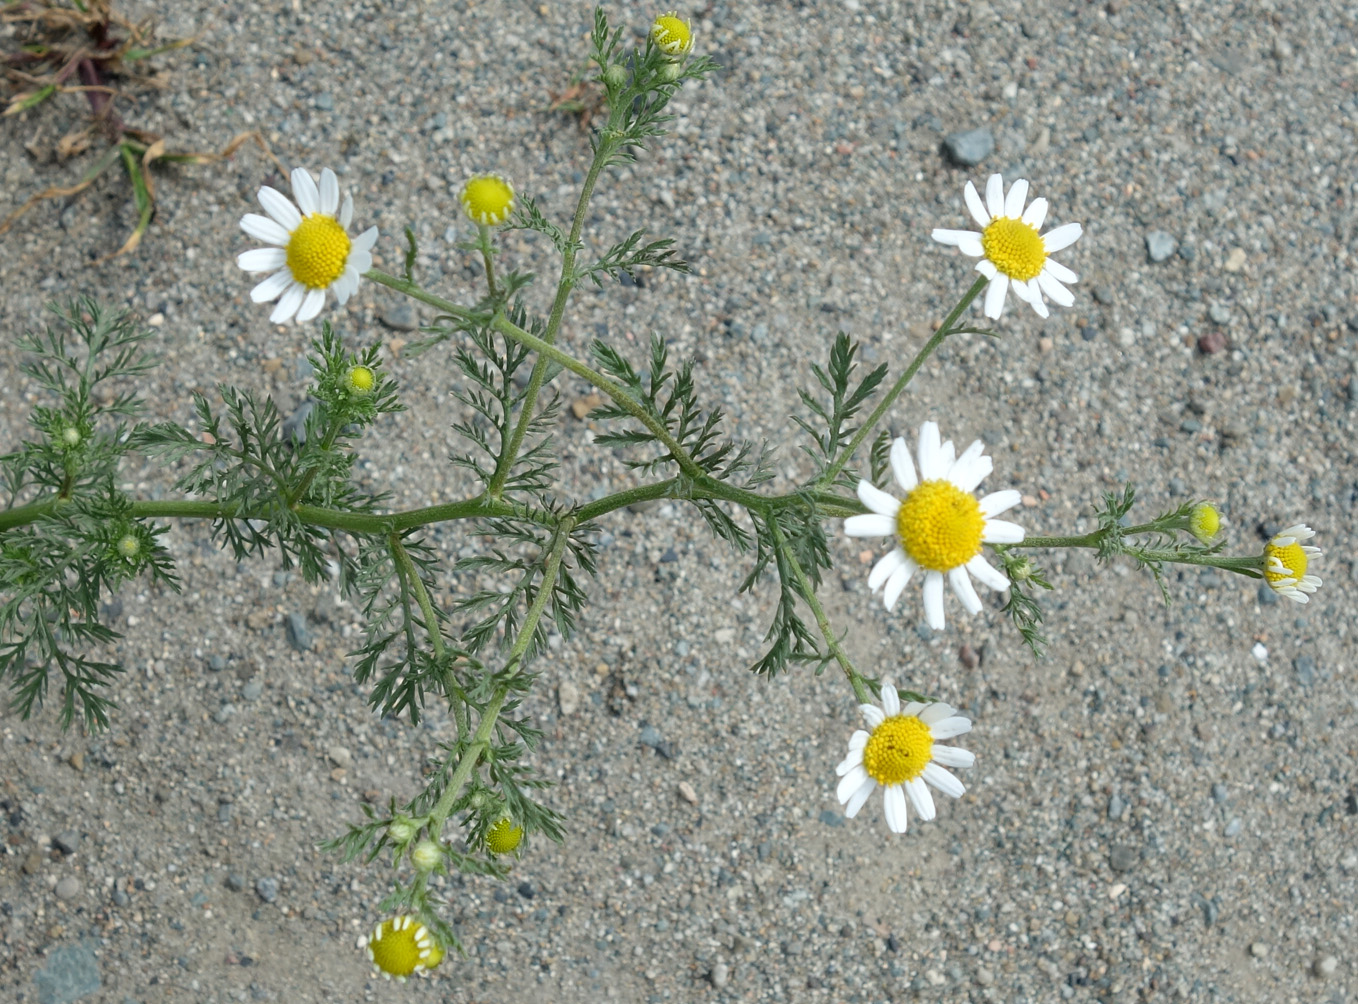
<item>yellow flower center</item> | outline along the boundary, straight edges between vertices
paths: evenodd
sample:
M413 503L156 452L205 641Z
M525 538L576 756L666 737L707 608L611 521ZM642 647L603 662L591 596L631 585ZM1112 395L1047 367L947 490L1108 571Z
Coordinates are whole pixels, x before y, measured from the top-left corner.
M1291 545L1279 547L1270 543L1265 549L1265 577L1271 584L1286 579L1294 579L1299 581L1307 574L1308 562L1307 556L1301 544L1295 541ZM1273 558L1282 564L1283 570L1277 570Z
M518 847L522 839L523 831L506 816L497 821L486 833L486 847L494 854L508 854Z
M985 523L977 499L945 480L922 481L903 501L897 516L897 533L903 549L921 568L944 572L965 564L980 552Z
M380 971L402 980L417 970L435 968L441 963L444 953L427 928L412 916L402 915L385 921L375 929L369 940L368 949L370 959Z
M514 189L508 182L496 175L480 175L468 180L461 194L460 200L468 216L476 223L488 226L497 225L505 221L514 208Z
M295 280L311 289L328 288L343 272L351 246L351 242L343 227L332 217L314 212L305 217L291 235L286 250L286 258L289 271Z
M896 785L919 776L931 759L933 740L929 727L916 716L898 716L887 718L872 732L864 748L863 761L865 770L872 779L884 786Z
M1201 503L1193 510L1190 520L1190 532L1201 542L1205 544L1210 542L1219 533L1221 526L1220 516L1217 510L1211 504Z
M651 37L657 46L668 55L685 55L692 49L693 41L689 24L679 19L673 10L655 20L651 30Z
M1019 219L1011 218L995 218L984 230L981 238L985 257L993 263L1000 272L1014 279L1025 282L1036 277L1041 271L1046 260L1045 245L1036 228Z
M372 391L375 381L375 374L371 368L361 365L356 365L349 370L347 378L349 390L360 397Z

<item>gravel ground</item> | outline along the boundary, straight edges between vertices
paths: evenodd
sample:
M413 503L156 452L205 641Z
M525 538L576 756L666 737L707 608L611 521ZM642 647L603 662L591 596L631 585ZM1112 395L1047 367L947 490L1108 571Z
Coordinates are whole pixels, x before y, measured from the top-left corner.
M963 227L962 184L999 169L1051 200L1051 222L1083 221L1087 235L1061 258L1082 275L1075 306L1043 322L1011 301L996 341L969 335L948 345L889 416L899 433L933 417L955 441L984 437L997 462L989 487L1020 486L1033 503L1018 517L1032 534L1081 531L1099 493L1135 478L1149 513L1198 495L1222 500L1235 552L1257 551L1266 531L1303 519L1319 531L1324 589L1303 608L1230 575L1174 574L1167 608L1143 573L1076 554L1052 556L1047 659L1034 663L996 606L930 635L914 589L891 616L869 598L862 545L839 538L824 601L861 665L951 700L976 718L969 794L902 838L889 837L878 804L850 822L837 811L832 771L857 714L841 677L795 674L766 683L745 673L769 617L769 589L731 600L747 568L682 508L665 504L607 520L593 605L577 638L556 642L527 708L546 736L536 760L570 831L565 846L533 845L507 883L451 881L445 892L471 954L402 989L373 979L356 939L377 920L385 870L340 864L314 847L358 818L363 798L409 797L448 720L435 713L419 727L372 718L347 671L358 612L264 560L238 565L215 550L203 523L172 527L184 592L128 588L111 607L125 665L112 729L97 737L59 731L53 713L1 719L0 999L29 1002L505 1000L532 993L554 1001L1353 1001L1358 835L1352 612L1358 287L1355 277L1358 27L1352 7L1334 3L845 3L711 3L693 14L699 45L723 70L676 102L674 133L602 187L586 232L595 248L638 225L675 237L696 271L577 293L561 340L577 352L598 334L640 356L651 330L698 361L705 399L726 409L737 432L776 443L786 478L808 473L797 446L795 386L838 328L864 340L866 359L902 365L970 280L967 262L927 239L931 226ZM479 269L452 246L467 236L454 195L469 172L500 169L561 220L588 160L587 136L574 119L544 110L582 57L590 6L579 3L220 5L192 0L159 15L166 36L203 35L192 49L160 58L168 83L127 114L183 148L217 149L240 130L262 129L284 163L334 167L358 201L357 224L379 224L378 265L399 268L401 226L415 227L426 285L455 299L474 296ZM105 180L77 201L41 207L2 240L0 326L11 333L40 326L48 299L94 291L155 325L164 362L143 388L158 417L188 420L190 392L224 380L272 394L289 414L305 395L304 331L269 325L232 257L249 244L235 227L273 168L247 147L226 165L161 172L157 219L137 253L99 265L135 222L126 187ZM364 478L407 508L476 490L445 463L458 413L447 356L402 356L416 313L368 283L336 320L356 342L383 339L410 406L365 447ZM3 121L6 204L82 171L41 156L80 116L66 105ZM628 471L567 408L560 427L563 492L579 497L629 484ZM994 140L977 167L958 167L942 152L945 136L978 128ZM23 437L31 388L13 381L0 410L4 449ZM518 233L506 241L506 262L552 271L541 242ZM169 476L152 465L126 474L139 495L164 496ZM610 17L643 29L656 9L610 2ZM450 554L467 545L456 526L431 535ZM567 402L588 387L562 378Z

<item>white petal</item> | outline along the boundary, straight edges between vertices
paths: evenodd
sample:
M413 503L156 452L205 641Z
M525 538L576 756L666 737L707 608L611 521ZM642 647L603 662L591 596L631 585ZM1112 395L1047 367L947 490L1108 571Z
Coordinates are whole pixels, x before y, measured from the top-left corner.
M842 777L855 767L863 764L863 752L861 748L857 750L851 750L843 761L838 764L835 769L836 775Z
M884 683L881 689L882 703L884 714L888 717L894 717L900 714L900 705L899 696L894 686L889 683Z
M986 543L999 544L1009 544L1022 542L1026 536L1022 527L1009 521L994 519L987 519L984 525L981 540Z
M957 246L960 251L970 257L980 257L984 255L984 245L979 237L971 237L967 239L959 242Z
M902 707L902 713L904 717L915 717L920 715L920 712L929 706L921 702L912 701Z
M844 813L847 818L854 818L862 808L877 786L875 781L869 778L867 782L858 789L851 797L845 807Z
M347 267L351 267L355 270L356 276L362 276L360 275L372 266L372 256L368 251L351 249L346 264Z
M898 546L882 557L874 566L869 575L868 584L870 591L874 593L896 572L906 563L907 559L904 551Z
M913 491L918 483L914 464L907 444L904 438L898 437L893 441L889 454L890 464L896 483L906 492Z
M1016 297L1024 302L1032 303L1032 293L1028 284L1017 280L1011 280L1011 288L1013 293Z
M900 784L885 786L884 792L885 814L888 827L893 833L905 833L907 826L907 810L904 792Z
M896 529L896 520L892 517L875 513L851 516L845 519L844 530L847 536L854 537L875 537L894 536Z
M971 751L957 747L938 744L934 744L931 751L931 760L945 766L967 768L973 767L975 763L975 755Z
M919 566L906 555L905 560L901 567L895 570L885 583L883 598L885 608L889 611L893 610L895 605L906 586Z
M906 782L905 790L910 802L919 818L924 821L934 820L936 813L933 798L927 786L919 776Z
M1043 299L1035 279L1026 283L1028 295L1024 298L1030 303L1036 313L1043 318L1049 317L1049 311ZM1022 284L1016 280L1013 285L1016 291Z
M328 216L335 217L339 204L339 193L337 179L333 171L329 167L322 169L319 191L319 211Z
M1010 583L1006 576L992 567L982 555L975 555L965 566L968 572L988 587L997 591L1004 591L1010 587Z
M284 267L287 262L286 249L279 247L267 247L244 252L237 256L237 264L243 270L250 272L270 272Z
M290 237L289 232L273 219L256 214L246 214L240 221L241 229L252 238L280 247L286 246Z
M294 280L282 295L277 305L270 316L270 321L279 324L286 323L293 317L303 301L306 291L302 285Z
M941 437L937 423L928 421L922 424L919 435L918 448L919 470L921 480L935 480L944 477L948 468L942 461Z
M340 224L346 231L352 221L353 213L353 200L351 194L346 193L340 211L338 219Z
M943 579L942 574L936 571L930 570L926 576L923 589L923 597L926 620L932 630L944 630L945 624L943 597Z
M969 256L978 258L984 254L984 250L980 235L970 231L936 229L931 232L931 238L942 244L956 247Z
M965 566L958 566L948 572L949 581L955 594L962 603L967 612L973 615L981 611L982 605L969 576Z
M1028 191L1029 185L1026 179L1019 179L1013 183L1005 199L1004 215L1009 218L1017 219L1021 218Z
M945 702L933 702L923 707L922 711L917 712L918 716L927 726L955 715L955 709Z
M983 259L975 265L975 269L984 275L989 279L993 280L998 274L998 270L994 263L987 259Z
M358 278L356 271L347 267L340 277L330 287L332 292L336 295L337 304L341 307L345 305L357 286Z
M353 248L358 251L370 251L374 245L379 235L377 226L374 226L369 228L353 240Z
M947 479L962 492L971 493L993 470L993 458L983 455L984 445L978 440L955 462Z
M310 215L319 211L319 195L315 181L304 168L295 168L291 173L291 183L294 197L303 216Z
M999 173L990 175L987 181L985 193L986 207L992 218L1004 216L1004 194L1002 177Z
M859 704L859 710L870 730L875 730L885 720L885 716L881 710L876 705L868 704Z
M978 224L983 228L987 227L991 221L991 216L987 211L973 183L969 179L964 189L964 198L969 211Z
M296 315L296 319L299 323L309 321L316 317L324 306L325 294L325 289L311 289L307 293Z
M955 446L951 440L947 440L942 443L940 448L941 468L942 472L939 477L945 479L948 471L950 471L956 461L957 457Z
M1022 221L1039 230L1043 223L1049 207L1048 199L1039 197L1030 204L1022 216Z
M1007 511L1020 503L1022 499L1021 493L1013 489L1005 489L988 494L979 501L979 507L982 515L988 518Z
M931 724L930 729L932 735L935 740L941 740L951 738L971 731L972 723L970 719L962 716L952 716Z
M1049 257L1044 264L1044 272L1049 273L1055 279L1064 283L1073 284L1078 282L1078 275L1063 264Z
M259 191L257 195L258 200L267 213L289 233L300 225L302 217L297 208L287 197L272 187L264 186Z
M1078 223L1067 223L1048 232L1041 236L1046 254L1053 254L1071 245L1082 236L1082 226Z
M997 274L991 281L987 289L984 305L984 315L991 319L997 319L1001 316L1009 284L1009 277L1003 274Z
M859 729L852 734L849 741L848 748L850 751L861 750L865 747L867 740L871 735L865 730Z
M1044 293L1054 302L1065 307L1071 307L1074 302L1074 295L1060 283L1050 272L1050 261L1047 267L1038 275L1036 280Z
M961 797L965 792L965 786L953 775L945 769L932 762L925 766L921 776L926 781L942 792L953 797Z
M278 298L289 286L293 282L289 270L283 269L268 277L253 288L250 295L253 302L258 303L270 302Z
M900 501L889 494L877 488L865 479L860 479L857 488L857 493L861 502L874 513L889 517L894 519L900 508Z
M836 794L837 800L842 804L848 801L851 796L870 779L863 767L860 765L855 767L843 776L837 787Z

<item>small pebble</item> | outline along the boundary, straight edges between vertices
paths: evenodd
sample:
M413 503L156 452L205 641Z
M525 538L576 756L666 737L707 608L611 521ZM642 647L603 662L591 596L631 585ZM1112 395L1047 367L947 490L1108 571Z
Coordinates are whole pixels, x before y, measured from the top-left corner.
M724 962L718 962L713 967L711 971L711 981L714 988L720 989L725 987L729 981L729 968Z
M1242 821L1238 816L1230 820L1224 830L1224 836L1229 839L1233 838L1239 834L1243 825Z
M680 797L692 805L698 805L698 797L695 790L689 782L685 781L680 781L677 786L677 791Z
M562 679L558 685L558 699L561 715L566 716L575 714L580 704L580 691L572 681Z
M52 844L56 849L67 855L73 854L76 852L80 839L79 834L73 830L65 830L53 837Z
M1208 310L1208 316L1215 324L1222 325L1226 325L1230 320L1231 315L1229 308L1221 304L1213 304Z
M73 876L68 875L60 879L57 883L55 888L55 892L58 898L65 900L70 900L79 894L81 887L78 879Z
M222 704L219 708L214 717L215 722L220 725L226 724L236 713L236 707L232 704L228 702Z
M289 642L299 651L310 651L313 646L313 637L306 624L305 616L296 612L287 614L286 621L286 630Z
M943 140L943 148L948 157L958 166L976 166L994 151L995 143L993 135L989 129L983 127L967 131L952 133Z
M1227 347L1228 341L1225 334L1218 330L1211 330L1201 335L1197 341L1197 347L1199 352L1204 355L1210 355L1219 353Z
M256 700L261 696L263 688L262 682L257 679L252 679L243 686L242 691L242 696L247 700L252 701Z
M1266 662L1269 654L1268 649L1262 642L1256 642L1252 648L1251 653L1256 660L1261 664Z
M237 893L244 890L246 883L244 876L238 873L228 873L225 882L226 888Z
M327 751L327 756L332 763L337 767L347 769L352 763L352 753L347 747L340 745L331 745Z
M1267 957L1269 950L1267 945L1261 942L1253 942L1249 947L1250 952L1253 957L1257 959L1262 959Z
M400 331L415 331L418 327L418 322L413 308L404 300L381 310L379 314L379 319L383 325L393 330Z
M273 903L277 897L279 889L278 881L271 877L264 877L257 880L255 884L255 890L257 894L265 903Z
M1339 963L1338 959L1333 955L1326 955L1326 956L1318 958L1313 962L1312 971L1315 976L1320 979L1327 979L1333 976L1337 971Z
M1157 230L1146 233L1145 240L1148 258L1153 263L1159 263L1163 262L1173 255L1178 247L1178 241L1167 232Z
M1136 849L1127 845L1116 845L1110 853L1110 867L1117 872L1129 872L1135 868L1139 861L1140 855Z
M1302 655L1295 658L1293 664L1299 684L1309 687L1315 682L1316 672L1316 662L1310 655Z

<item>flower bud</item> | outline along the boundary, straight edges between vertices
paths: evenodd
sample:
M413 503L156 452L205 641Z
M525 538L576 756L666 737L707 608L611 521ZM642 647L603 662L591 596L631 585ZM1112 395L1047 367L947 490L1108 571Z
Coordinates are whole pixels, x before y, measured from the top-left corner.
M1217 509L1211 504L1207 502L1199 502L1194 507L1190 515L1188 528L1191 534L1204 545L1212 544L1221 529L1221 518Z
M471 177L465 184L459 198L467 215L473 222L483 226L499 225L508 219L514 208L515 193L511 184L499 175L488 174Z
M119 538L115 546L117 553L123 558L129 560L135 559L141 551L141 542L135 534L127 533Z
M606 68L602 74L603 80L607 87L611 90L618 90L625 87L628 81L628 74L625 68L620 65L614 64Z
M421 872L428 872L437 867L443 858L443 852L440 845L430 840L423 840L416 845L411 853L411 860L415 868Z
M353 396L366 396L372 391L376 381L374 371L365 365L355 365L349 369L345 381L346 388Z
M402 815L395 818L388 826L388 835L393 842L398 845L406 845L415 836L419 828L408 816Z
M68 449L72 449L80 445L82 438L80 431L71 425L62 430L60 437L62 445Z
M514 824L509 816L502 816L486 833L486 846L493 854L500 855L510 853L518 847L523 837L523 830Z

